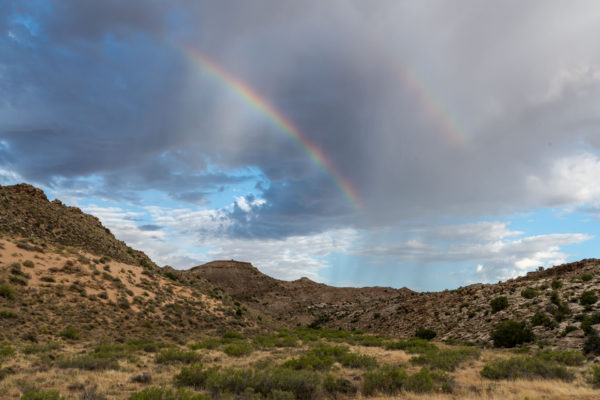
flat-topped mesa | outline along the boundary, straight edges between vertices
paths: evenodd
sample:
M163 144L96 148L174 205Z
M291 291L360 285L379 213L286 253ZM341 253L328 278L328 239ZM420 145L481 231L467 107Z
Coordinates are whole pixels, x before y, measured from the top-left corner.
M12 234L27 238L36 238L48 244L79 247L88 252L101 256L108 256L116 260L153 269L158 268L143 252L135 250L113 236L109 229L104 227L97 217L82 212L79 208L67 206L57 199L50 202L42 190L28 184L19 184L10 186L0 186L0 232Z

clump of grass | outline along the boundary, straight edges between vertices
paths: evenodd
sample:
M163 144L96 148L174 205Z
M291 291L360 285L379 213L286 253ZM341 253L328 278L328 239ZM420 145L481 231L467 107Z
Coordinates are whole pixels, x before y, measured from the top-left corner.
M138 392L134 393L129 396L128 400L207 400L210 398L203 394L195 394L184 389L175 390L164 387L150 387Z
M239 343L232 343L227 345L223 348L223 352L231 357L241 357L252 353L254 349L251 344L243 342Z
M51 342L47 343L39 344L34 344L26 346L20 351L25 354L33 354L46 353L51 351L58 350L61 348L60 344L55 342Z
M397 366L386 366L367 372L363 376L363 391L364 395L369 396L380 393L393 395L403 390L420 393L433 392L450 392L452 383L451 378L444 373L433 372L426 368L424 368L412 375L408 375L404 368Z
M542 360L557 362L557 363L568 366L578 366L582 365L585 360L585 358L581 352L572 350L542 350L537 353L536 357Z
M222 343L220 339L214 338L209 338L193 344L192 343L189 347L193 350L202 349L215 349L219 347Z
M341 393L347 395L351 395L357 392L357 387L352 384L349 380L342 377L335 377L331 374L327 374L323 381L323 387L324 391L331 395L335 395L337 393Z
M588 377L588 382L596 387L600 387L600 365L598 364L593 364L595 365L591 365L588 371L589 376Z
M155 362L159 364L163 364L182 363L188 364L195 363L201 361L201 355L193 351L187 351L175 349L166 349L158 353L155 357Z
M0 283L0 297L3 297L11 300L16 298L15 297L15 292L14 288L10 285L6 283Z
M18 318L18 315L14 311L6 309L2 309L1 311L0 309L0 319L14 319Z
M23 262L23 266L29 268L33 268L35 266L34 262L30 260L27 260Z
M58 368L74 368L84 370L118 370L120 367L118 362L115 358L109 357L100 357L93 355L87 354L81 356L62 359L57 362Z
M69 325L59 333L60 336L65 339L76 340L80 339L81 335L79 331L75 326Z
M426 365L431 368L447 371L454 371L461 362L473 359L478 359L480 355L479 349L472 347L460 347L462 348L434 351L430 351L417 357L410 358L411 363L422 365Z
M393 350L403 350L409 353L415 353L419 354L434 350L438 350L438 347L434 344L426 340L417 338L413 338L408 340L402 340L395 342L390 342L386 344L386 349Z
M252 339L252 343L256 346L262 348L272 348L276 347L280 348L289 347L298 347L298 339L287 331L282 331L277 334L269 334L257 335Z
M480 372L481 376L486 378L495 380L506 379L557 379L565 381L572 381L575 375L564 366L555 361L543 359L539 357L514 357L507 360L498 360L487 363Z
M64 400L64 396L63 398L58 391L43 391L33 389L35 390L28 390L21 396L21 400Z
M8 345L4 345L0 344L0 360L13 356L15 354L15 350L12 346Z
M350 368L373 368L377 366L377 362L375 358L370 356L353 353L350 352L348 347L344 346L334 346L324 345L313 349L298 358L293 358L287 361L283 365L284 367L299 370L303 369L314 370L328 370L336 361L344 366Z
M419 327L416 331L415 333L415 337L420 338L426 340L432 340L438 334L432 329L423 327Z

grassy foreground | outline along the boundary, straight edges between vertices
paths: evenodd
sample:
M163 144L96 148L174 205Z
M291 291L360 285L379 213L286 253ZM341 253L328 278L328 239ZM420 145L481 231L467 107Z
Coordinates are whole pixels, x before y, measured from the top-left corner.
M24 342L0 344L0 399L56 400L65 399L99 400L106 399L156 400L245 399L320 399L368 398L451 399L461 398L508 399L599 398L600 368L575 351L536 350L524 348L510 350L482 349L466 344L436 343L417 338L399 341L352 332L300 328L291 331L245 336L232 330L198 342L182 344L134 338L117 341L88 342L78 338L76 332L67 333L55 342L43 343Z

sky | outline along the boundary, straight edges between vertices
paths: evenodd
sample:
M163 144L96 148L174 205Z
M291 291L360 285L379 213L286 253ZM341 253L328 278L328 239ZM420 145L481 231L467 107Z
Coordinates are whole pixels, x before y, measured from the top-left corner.
M600 221L600 11L595 1L398 1L308 0L304 1L66 0L0 0L0 185L26 182L42 188L48 195L95 215L120 239L145 252L159 264L186 269L217 258L250 261L263 272L286 281L303 277L338 286L404 286L421 291L450 289L477 282L498 282L539 268L598 256Z

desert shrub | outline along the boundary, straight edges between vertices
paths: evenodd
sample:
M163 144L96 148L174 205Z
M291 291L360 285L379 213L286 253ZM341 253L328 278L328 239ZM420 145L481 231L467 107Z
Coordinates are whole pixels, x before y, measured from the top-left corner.
M537 312L531 319L531 325L534 326L543 326L547 328L548 329L552 329L556 327L557 326L556 322L551 319L547 314L542 312Z
M161 342L155 341L151 339L145 338L131 338L126 341L126 346L130 349L134 351L143 351L147 353L155 353L164 348L172 346L173 345Z
M14 319L18 318L18 316L14 311L6 309L2 309L4 310L0 310L0 319Z
M589 273L585 273L581 275L580 278L583 282L587 282L593 279L593 275Z
M500 296L491 300L490 303L492 313L495 313L505 309L509 306L507 297L505 296Z
M79 330L75 327L71 325L69 325L59 333L60 336L65 339L77 340L81 338L81 336Z
M594 292L594 291L589 290L591 291L584 291L580 296L580 304L584 306L588 305L592 305L597 302L598 298Z
M558 279L554 279L551 284L552 289L556 290L561 288L562 286L562 282Z
M152 381L152 376L148 372L144 372L140 374L133 375L130 380L131 382L140 383L151 383Z
M424 368L408 377L405 383L404 388L405 390L418 393L437 392L451 392L451 378L444 373L430 371L428 368Z
M480 355L479 349L472 347L461 347L463 348L434 351L430 351L417 357L413 357L410 361L415 364L421 365L425 365L433 369L438 369L448 371L454 371L455 369L461 362L472 359L478 359Z
M580 328L583 330L586 335L590 335L595 333L594 332L593 325L600 323L600 314L596 313L589 315L585 314L581 316Z
M224 353L231 357L241 357L252 353L254 349L251 344L243 342L241 343L233 343L226 345L223 349Z
M558 304L550 310L550 312L558 323L562 321L568 316L572 313L568 305L568 303L558 301ZM551 300L552 302L552 297Z
M539 293L536 289L531 287L527 287L521 291L521 296L527 299L532 299L538 296L540 294Z
M535 337L530 328L523 322L519 322L511 320L507 320L500 323L495 326L490 335L495 347L514 347L519 344L533 341Z
M589 354L594 355L600 355L600 338L597 334L593 334L589 336L588 337L584 343L583 348L582 350L584 354L589 355Z
M129 396L128 400L207 400L210 398L203 394L195 394L184 389L175 390L164 387L150 387L138 392L134 393Z
M8 345L4 345L0 344L0 360L14 355L15 354L15 350L12 346Z
M536 357L542 360L556 362L563 365L570 366L578 366L582 365L585 359L581 352L577 351L567 350L545 350L539 351L536 355Z
M23 266L25 267L32 268L35 266L34 262L30 260L27 260L23 262Z
M119 370L119 362L114 358L96 357L98 356L87 354L82 356L60 359L57 364L59 368L72 368L84 370Z
M298 358L293 358L287 361L283 365L284 367L299 370L303 369L314 370L325 370L330 368L335 362L339 362L344 366L350 368L372 368L377 366L377 362L375 358L367 355L363 355L349 352L349 348L344 346L334 346L325 345L313 349Z
M328 374L323 381L323 388L326 392L330 394L341 393L349 395L353 394L357 392L357 388L347 379L341 377L337 377L337 378L330 374Z
M559 294L557 290L553 290L550 295L550 302L558 306L560 305L560 299Z
M316 398L321 388L321 379L318 373L304 370L296 371L285 368L269 368L265 369L227 369L220 371L215 369L209 370L204 387L217 398L223 393L240 394L250 391L266 397L272 393L280 391L293 393L296 399L305 400Z
M10 285L6 283L0 283L0 297L3 297L9 299L14 299L15 297L15 292L14 288Z
M155 359L156 364L162 364L183 363L188 364L195 363L201 361L201 355L193 351L186 351L175 349L165 349L156 354Z
M41 278L40 276L40 281L44 282L53 283L55 282L55 279L51 276L42 276Z
M92 386L86 387L80 395L78 400L108 400L105 396L99 393L98 393L96 384Z
M399 392L404 386L408 376L404 368L397 366L392 366L386 365L375 370L367 372L363 375L363 391L364 395L369 396L379 392L389 394L393 394Z
M386 349L393 350L403 350L409 353L416 353L418 354L427 352L432 350L436 350L439 348L434 344L429 342L423 339L417 338L413 338L408 340L402 340L395 342L390 342L386 344Z
M55 342L48 342L50 343L36 344L29 345L20 350L25 354L33 354L46 353L51 351L58 350L61 348L60 344Z
M298 344L298 339L290 334L290 332L282 331L277 334L272 334L258 335L253 338L252 341L255 346L263 348L284 347L296 347Z
M189 366L182 368L179 374L175 375L174 378L175 384L179 386L186 386L193 387L197 389L203 388L206 382L208 375L216 371L216 368L205 370L202 363L196 363Z
M572 325L569 325L564 328L564 329L560 334L561 337L563 337L567 335L569 333L578 329L577 327Z
M507 360L498 360L487 363L480 372L481 376L492 380L509 379L558 379L566 381L570 381L575 377L565 366L553 361L546 360L536 357L514 357Z
M244 340L245 338L243 334L234 331L228 330L222 335L222 339L224 343L230 342L238 340Z
M222 343L220 339L213 338L209 338L190 345L189 347L194 350L201 349L215 349L219 347Z
M591 365L588 371L589 373L588 382L596 387L600 387L600 365L598 364L593 364L595 365Z
M169 271L168 271L164 273L164 276L171 280L176 281L178 281L178 277L173 272Z
M9 277L9 281L15 284L22 286L27 286L28 284L28 280L27 278L22 276L10 275Z
M20 399L23 400L63 400L63 398L58 391L49 391L33 390L29 390L22 395Z
M430 340L434 338L437 334L435 330L427 328L421 327L420 327L416 330L415 335L415 337L427 340Z

